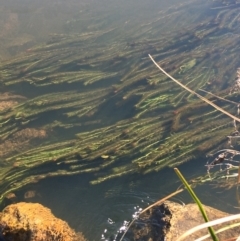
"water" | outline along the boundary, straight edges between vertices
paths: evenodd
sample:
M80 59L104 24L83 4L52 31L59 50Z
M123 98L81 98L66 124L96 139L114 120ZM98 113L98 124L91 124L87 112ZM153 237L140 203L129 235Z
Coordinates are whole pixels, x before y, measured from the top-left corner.
M29 200L39 202L48 207L51 207L53 213L57 216L67 220L71 227L81 231L91 240L98 240L106 229L105 237L108 238L116 234L116 232L122 225L125 220L130 221L134 212L139 208L143 208L157 200L174 191L180 185L172 169L166 168L164 171L156 174L143 175L133 175L118 179L114 179L101 184L92 186L88 183L90 179L88 175L75 176L71 177L63 177L45 180L39 183L35 186L26 187L17 195L22 197L25 191L36 189L38 193L35 198ZM184 195L175 200L178 202L182 201L186 202L191 199ZM167 180L171 180L171 184L167 185ZM110 220L114 221L111 224Z
M204 16L208 16L209 12L216 10L210 8L212 1L206 1L202 4L188 5L186 1L182 1L182 5L177 1L125 1L112 1L108 0L96 1L53 1L23 1L19 3L9 1L0 1L0 24L1 28L0 41L1 45L0 50L0 60L10 60L24 52L31 54L30 49L46 41L50 44L55 42L59 36L74 36L78 33L104 31L113 28L112 32L96 37L97 43L96 50L110 46L114 43L117 49L119 43L127 43L125 49L130 51L137 45L140 37L143 51L138 57L144 62L141 67L149 68L146 61L148 51L155 52L151 44L144 45L151 37L153 42L161 36L174 36L175 32L179 31L179 39L174 46L177 50L183 47L185 33L192 34L191 27L197 22L204 22ZM71 173L73 167L66 162L49 162L29 168L32 176L39 174L54 173L57 169L60 176L46 178L35 183L24 185L14 191L19 201L25 201L38 202L50 208L55 215L65 220L77 231L82 231L88 240L100 240L103 234L105 239L110 239L122 225L124 221L130 221L134 212L173 192L181 185L172 168L166 167L157 172L144 173L142 170L108 180L97 185L90 185L91 180L124 170L126 164L139 157L137 153L131 157L127 154L115 163L94 172L88 172L75 175L61 176L61 171L67 169ZM96 115L78 118L68 118L62 114L74 107L62 107L31 116L27 128L46 128L49 132L47 138L33 142L28 146L18 147L17 153L26 152L37 146L41 147L46 144L72 140L76 134L110 126L122 120L135 121L134 116L139 113L133 106L140 100L138 95L122 104L123 99L130 89L127 88L123 94L123 98L118 96L117 89L110 93L111 101L104 103ZM29 99L52 93L62 93L75 90L79 95L93 89L105 88L119 83L119 75L106 80L85 86L77 82L71 84L67 83L39 87L26 82L8 86L1 86L1 92L9 91L13 93L25 96ZM196 191L199 197L205 203L228 212L235 212L238 205L234 187L228 191L218 187L214 189L206 183L197 187ZM205 153L198 153L194 161L185 163L179 166L185 177L189 180L206 173L205 162L210 159L205 157ZM226 58L219 59L219 66L211 61L210 66L213 70L210 76L221 76L221 68L234 56L232 51L220 49ZM217 82L216 78L210 77L208 86L211 91L222 89L218 85L227 86L234 81L233 74L229 69L221 83ZM194 124L191 128L192 120L182 117L183 130L194 132L195 128L205 124L204 119L200 120L199 114L193 113ZM163 107L160 112L153 112L150 117L159 116L163 118L176 118L173 114L175 107L170 109ZM180 71L174 73L179 76L188 70L190 60L196 57L185 54L186 61L181 64ZM63 65L66 70L78 71L87 67L82 63L73 61L71 65ZM70 47L66 44L56 56L56 62L60 64L68 58L64 54L64 48ZM172 199L178 202L191 202L190 197L185 192ZM99 158L90 165L87 160L83 164L90 168L97 168L99 164L104 164L104 158ZM166 123L167 130L162 139L177 135L180 131L173 132ZM121 54L116 51L114 71L124 72L124 69L119 70L116 63L121 60ZM183 14L174 20L174 9L182 7ZM94 53L91 43L85 42L82 48L89 48L86 52L90 54ZM205 43L200 34L202 29L200 24L198 37L203 44L199 44L199 53ZM23 195L28 191L35 191L34 197L27 199ZM201 65L201 58L198 54L196 58L199 62L199 68L206 69L207 67ZM161 18L168 8L170 17ZM196 44L187 43L186 52ZM161 61L171 53L171 49L160 58ZM217 124L218 119L209 115L211 121ZM17 179L8 184L7 188L12 188ZM233 129L230 119L228 124L224 123L229 129ZM225 36L227 44L228 36L238 34L234 31L229 35ZM101 67L107 70L111 62ZM234 21L228 24L234 29ZM175 90L175 84L167 88ZM213 46L209 46L209 57ZM226 32L231 31L224 29L219 34ZM86 53L79 49L79 55ZM237 19L233 12L230 17ZM124 129L123 136L129 134ZM149 34L143 38L144 31ZM102 120L93 124L88 122ZM92 66L99 68L93 61ZM28 172L21 177L27 178ZM20 77L26 73L20 71ZM184 101L184 92L180 99ZM132 58L133 52L127 57ZM126 69L129 67L121 62ZM174 149L181 148L181 144ZM201 110L205 113L206 107ZM69 127L63 128L67 123ZM132 32L135 27L137 32ZM236 68L239 63L234 63ZM188 80L192 77L189 73ZM131 143L134 150L135 144ZM158 144L164 145L164 141ZM133 168L131 164L127 168ZM169 38L166 43L171 42ZM71 46L76 43L71 42ZM128 63L128 59L123 60ZM41 108L41 103L37 108ZM62 122L62 126L57 122ZM224 134L224 139L228 130ZM171 65L170 60L167 64Z
M89 185L90 178L89 175L80 175L68 177L60 177L44 180L35 185L28 185L18 192L16 194L19 200L34 202L38 202L51 209L55 215L67 221L71 227L78 231L82 231L89 240L100 240L103 233L105 240L115 236L117 232L123 225L124 221L131 221L135 212L141 208L144 208L178 189L181 185L176 175L171 168L166 168L160 172L147 175L133 175L111 180L98 185ZM239 206L235 197L237 192L234 188L228 191L221 188L212 188L207 184L197 187L195 190L198 196L205 204L230 213L236 213ZM188 163L180 166L179 168L188 180L197 175L206 171L203 166L205 164L203 160L197 160L199 163ZM181 204L192 202L190 195L185 192L175 197L171 198L171 200ZM35 190L37 193L35 197L28 199L24 199L24 193L30 190Z

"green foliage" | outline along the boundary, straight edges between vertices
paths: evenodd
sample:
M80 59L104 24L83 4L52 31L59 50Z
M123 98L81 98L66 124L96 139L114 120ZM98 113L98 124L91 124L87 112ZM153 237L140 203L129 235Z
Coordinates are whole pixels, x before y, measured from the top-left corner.
M89 20L89 31L78 34L53 34L51 41L34 47L27 52L0 64L1 85L8 91L15 91L17 95L27 94L17 104L0 111L0 132L3 167L0 172L1 180L0 190L3 194L9 191L50 176L63 175L72 175L86 172L99 173L91 183L95 184L112 178L137 172L146 173L157 171L167 166L175 166L224 145L226 136L233 130L229 118L219 113L201 101L195 98L194 93L200 88L206 88L222 97L230 99L233 103L225 103L213 96L203 97L229 113L234 113L239 93L231 91L236 70L240 63L238 51L239 41L237 24L239 4L224 5L220 2L199 1L193 0L161 12L152 14L151 21L143 19L135 28L127 25L122 30L122 23L111 21L111 25L103 24L101 29L93 30L109 15L109 11L94 14ZM187 92L159 72L152 64L147 55L151 54L158 63L185 86L195 92ZM18 137L27 127L45 131L49 135L46 139L35 136L34 140L27 138L23 140ZM206 12L198 11L194 15L185 9L210 9ZM20 91L23 85L29 92ZM9 96L8 101L12 100Z

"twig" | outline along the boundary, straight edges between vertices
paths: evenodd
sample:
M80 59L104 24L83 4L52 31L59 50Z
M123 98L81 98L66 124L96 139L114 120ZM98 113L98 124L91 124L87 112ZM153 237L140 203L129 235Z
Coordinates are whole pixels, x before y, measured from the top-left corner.
M152 61L157 67L160 70L167 76L173 80L176 83L189 92L195 95L202 100L212 106L216 109L228 116L234 120L240 122L240 119L234 116L220 107L215 104L199 94L189 88L174 78L164 70L158 65L150 54L149 55L149 56Z
M198 89L201 91L211 95L219 99L233 104L238 105L239 105L239 103L226 99L218 96L212 93L202 89Z
M179 193L183 191L185 189L180 189L163 198L153 204L142 210L140 214L139 215L139 216L148 210L157 205L159 205L163 203L165 201ZM120 240L118 241L122 241L126 233L127 233L129 229L136 220L137 219L133 219L127 228L124 232Z

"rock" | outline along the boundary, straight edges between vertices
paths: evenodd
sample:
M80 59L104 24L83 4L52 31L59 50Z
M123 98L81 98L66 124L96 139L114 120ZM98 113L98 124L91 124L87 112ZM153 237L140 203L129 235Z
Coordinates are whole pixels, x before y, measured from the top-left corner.
M51 213L50 209L46 208L38 203L28 203L20 202L22 203L12 204L6 207L0 215L0 226L1 232L5 241L86 241L81 233L76 234L68 225L67 223L57 218Z
M15 202L17 199L16 195L12 192L11 192L6 195L6 199L11 200L13 202Z
M5 158L8 156L13 155L19 152L23 152L23 151L28 149L32 142L34 141L43 139L47 137L47 133L46 130L42 129L30 128L24 128L13 133L7 137L4 141L0 142L0 158ZM16 162L12 164L15 168L21 165L21 163L20 162ZM19 117L23 114L19 112L18 117Z
M30 190L24 193L24 199L29 199L34 198L37 194L38 193L34 190Z
M24 100L26 100L26 97L18 95L15 95L11 93L7 92L1 92L0 95L0 111L5 111L3 110L9 109L17 105L23 101Z
M18 199L16 195L14 194L16 193L11 192L6 195L4 200L3 201L4 205L6 206L17 202ZM0 240L1 241L1 238Z
M188 230L205 222L200 212L198 207L195 203L193 204L182 205L168 201L165 203L168 207L172 214L172 218L170 222L171 226L169 231L166 236L166 241L175 240ZM216 209L209 206L204 205L204 208L207 214L209 220L212 221L224 217L231 215ZM228 230L217 235L220 240L226 240L233 237L238 237L240 233L240 226L232 229ZM203 229L184 239L184 241L191 241L204 235L208 234L208 229ZM232 224L237 222L238 220L235 221L224 223L223 224L214 226L214 230L217 230L227 225ZM209 239L204 239L206 240L213 241L210 237Z
M165 203L159 206L156 206L142 214L138 218L130 227L128 231L125 235L124 240L131 241L174 241L178 238L188 230L205 222L201 214L197 205L193 204L182 205L174 202L166 201ZM206 212L210 221L214 220L231 215L208 206L204 206ZM219 240L226 240L233 237L238 237L240 233L240 227L237 227L224 232L218 234ZM184 239L184 241L192 241L209 233L207 229L204 229L199 231ZM214 226L214 230L217 230L225 226L230 224L237 223L237 219L236 221L226 223L219 225ZM117 236L117 240L120 240L122 234ZM204 240L212 241L212 239L210 238Z
M156 206L150 209L142 214L138 218L131 226L125 236L123 240L126 241L163 241L165 240L165 236L170 227L170 222L172 215L167 205L163 204L159 206ZM122 234L119 234L116 240L119 241L121 238Z

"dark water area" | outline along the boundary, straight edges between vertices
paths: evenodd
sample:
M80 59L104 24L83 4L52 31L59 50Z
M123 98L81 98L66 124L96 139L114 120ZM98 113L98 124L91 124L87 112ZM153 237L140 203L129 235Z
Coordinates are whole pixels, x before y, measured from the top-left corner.
M103 234L105 240L115 237L116 233L123 225L124 221L131 221L135 212L141 208L143 209L153 203L175 191L182 186L175 173L172 168L165 168L157 173L153 173L146 175L137 174L111 180L98 185L88 185L91 179L90 175L81 175L66 177L60 177L44 180L35 185L28 185L16 193L19 200L35 202L39 202L45 206L50 208L55 215L67 221L71 227L78 231L82 231L89 240L98 240L103 239ZM198 186L194 189L199 198L204 204L233 214L238 212L239 206L236 196L239 191L234 188L227 190L222 188L209 186L208 184ZM181 165L179 169L186 178L190 180L199 174L207 171L204 166L205 160L199 160ZM183 205L193 201L190 196L186 191L170 199ZM36 191L36 196L29 199L24 199L24 194L30 190Z
M147 206L177 190L181 185L173 169L177 165L188 181L196 180L195 191L204 204L235 214L239 208L239 194L234 181L227 178L221 178L227 171L220 172L214 182L208 179L206 163L214 160L218 153L210 157L205 155L224 149L239 147L237 125L229 118L211 108L177 86L158 72L148 58L148 54L152 54L160 64L189 87L200 93L199 89L216 93L232 102L227 102L205 95L212 101L236 116L240 89L235 83L237 69L240 65L239 57L239 3L228 1L180 1L94 0L70 1L54 0L30 1L0 0L0 111L1 129L0 141L2 209L6 204L5 195L13 191L19 201L38 202L51 209L54 215L67 221L76 231L83 232L88 240L112 240L125 220L129 222L136 211ZM187 203L192 201L188 193L184 192L171 199L180 203ZM229 144L229 137L233 132L236 138ZM209 171L214 173L221 167L217 166ZM33 197L26 197L29 192L33 193Z
M35 185L27 186L17 194L21 199L28 190L37 190L37 195L29 200L35 202L39 202L46 206L51 208L52 212L57 216L67 221L75 230L82 231L89 240L100 240L103 234L108 239L115 236L118 229L122 226L124 221L131 221L133 214L140 208L144 208L174 191L181 185L176 176L173 170L169 168L166 168L160 172L146 175L137 174L111 180L98 185L88 185L91 178L89 175L82 175L67 177L60 177L44 180ZM186 192L181 195L172 199L178 203L192 201ZM180 168L187 177L188 169L201 168L202 165L187 166ZM205 195L200 193L200 198ZM212 204L210 200L209 204Z

